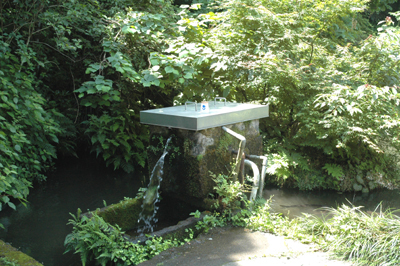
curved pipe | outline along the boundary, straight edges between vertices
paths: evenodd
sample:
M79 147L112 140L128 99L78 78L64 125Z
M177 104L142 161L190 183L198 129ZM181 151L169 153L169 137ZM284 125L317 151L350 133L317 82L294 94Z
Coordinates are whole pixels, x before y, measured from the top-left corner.
M244 162L244 164L251 167L253 172L253 185L252 190L250 196L250 201L254 201L256 199L257 195L257 191L259 190L259 186L260 174L259 170L256 164L253 162L247 159L245 159ZM262 190L261 188L260 190Z
M252 159L259 159L263 160L262 163L261 173L260 180L260 184L258 192L258 197L261 198L262 198L264 184L265 182L266 171L268 163L268 158L265 156L251 155L247 155L246 153L245 158ZM232 153L237 154L238 152L234 150L232 150Z
M261 176L260 175L259 170L255 163L249 160L244 159L244 164L251 166L253 170L254 180L254 184L250 198L250 199L254 199L257 197L252 193L256 193L258 198L262 198L262 196L265 180L266 171L268 160L266 156L249 155L243 156L246 143L246 138L239 134L224 126L221 127L224 131L240 140L239 149L237 152L237 156L235 169L235 173L233 177L234 183L237 179L240 171L241 161L242 163L242 157L246 157L250 159L263 159L262 165Z
M248 155L247 157L251 159L263 159L262 164L259 188L260 188L258 191L258 198L262 198L262 196L265 180L266 170L268 162L268 158L266 156Z
M240 140L239 148L237 156L235 169L235 173L233 177L233 179L234 183L237 179L238 175L240 171L240 167L242 159L242 155L243 155L246 143L246 138L243 136L239 134L224 126L222 126L222 128L224 131Z

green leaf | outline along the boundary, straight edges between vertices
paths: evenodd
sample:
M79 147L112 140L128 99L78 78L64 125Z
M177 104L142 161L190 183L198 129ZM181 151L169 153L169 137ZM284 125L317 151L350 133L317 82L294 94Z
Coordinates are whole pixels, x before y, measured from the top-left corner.
M150 61L153 66L159 65L159 63L160 63L158 59L151 59Z
M7 203L9 207L15 210L16 210L16 207L14 203L10 202Z
M112 131L114 132L119 128L119 124L117 123L115 123L112 127Z
M170 66L166 66L168 67L165 67L165 72L168 73L172 73L176 70L172 67Z
M98 141L102 144L105 142L106 138L107 137L103 134L99 134L98 137Z
M15 127L11 126L9 126L8 129L9 129L11 133L16 133L16 131Z
M230 88L225 88L223 92L223 97L227 97L228 96L230 92Z
M88 94L93 94L97 92L97 89L95 88L91 88L86 91Z
M156 79L158 80L154 80L152 83L153 85L158 86L160 85L160 80Z
M193 73L186 73L184 76L185 79L192 79L193 77Z
M8 203L10 200L8 196L4 196L3 195L2 200L4 203Z

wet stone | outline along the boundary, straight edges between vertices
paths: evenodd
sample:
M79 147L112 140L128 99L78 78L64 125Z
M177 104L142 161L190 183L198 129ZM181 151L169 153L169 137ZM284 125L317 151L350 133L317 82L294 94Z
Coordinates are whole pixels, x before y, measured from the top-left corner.
M150 126L150 145L148 154L149 162L149 171L151 171L162 153L166 140L171 136L173 136L169 145L169 149L168 154L165 159L163 179L161 186L161 193L188 201L195 205L204 206L203 201L213 192L214 182L211 177L211 173L229 175L236 159L236 155L231 153L233 150L237 151L239 146L239 140L225 132L221 127L207 129L198 131L194 131L156 126ZM259 155L263 154L262 141L259 131L259 120L254 120L225 126L226 127L245 137L246 141L245 153L250 155ZM259 164L262 162L255 162Z

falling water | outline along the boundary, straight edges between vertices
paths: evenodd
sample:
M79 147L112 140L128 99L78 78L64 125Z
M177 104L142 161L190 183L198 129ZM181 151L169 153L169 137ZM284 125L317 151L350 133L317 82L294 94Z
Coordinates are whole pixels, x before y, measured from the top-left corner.
M142 210L139 216L138 223L143 220L144 226L137 231L140 233L147 231L153 232L153 226L159 219L155 218L158 208L156 204L159 200L159 192L160 184L162 180L164 161L165 157L168 153L167 151L168 145L172 137L172 135L167 141L162 155L158 161L153 169L148 187L143 198Z

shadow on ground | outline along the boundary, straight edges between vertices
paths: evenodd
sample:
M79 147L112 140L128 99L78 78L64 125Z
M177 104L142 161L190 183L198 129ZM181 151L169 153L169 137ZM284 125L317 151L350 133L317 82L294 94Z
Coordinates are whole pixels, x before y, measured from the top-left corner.
M293 252L300 253L310 251L311 247L292 240L288 240L271 234L259 232L253 232L243 228L237 227L225 227L221 228L213 228L206 234L202 234L196 239L182 246L165 251L152 259L139 265L142 266L172 266L176 265L195 266L215 266L224 265L235 262L256 258L272 256L279 256Z

